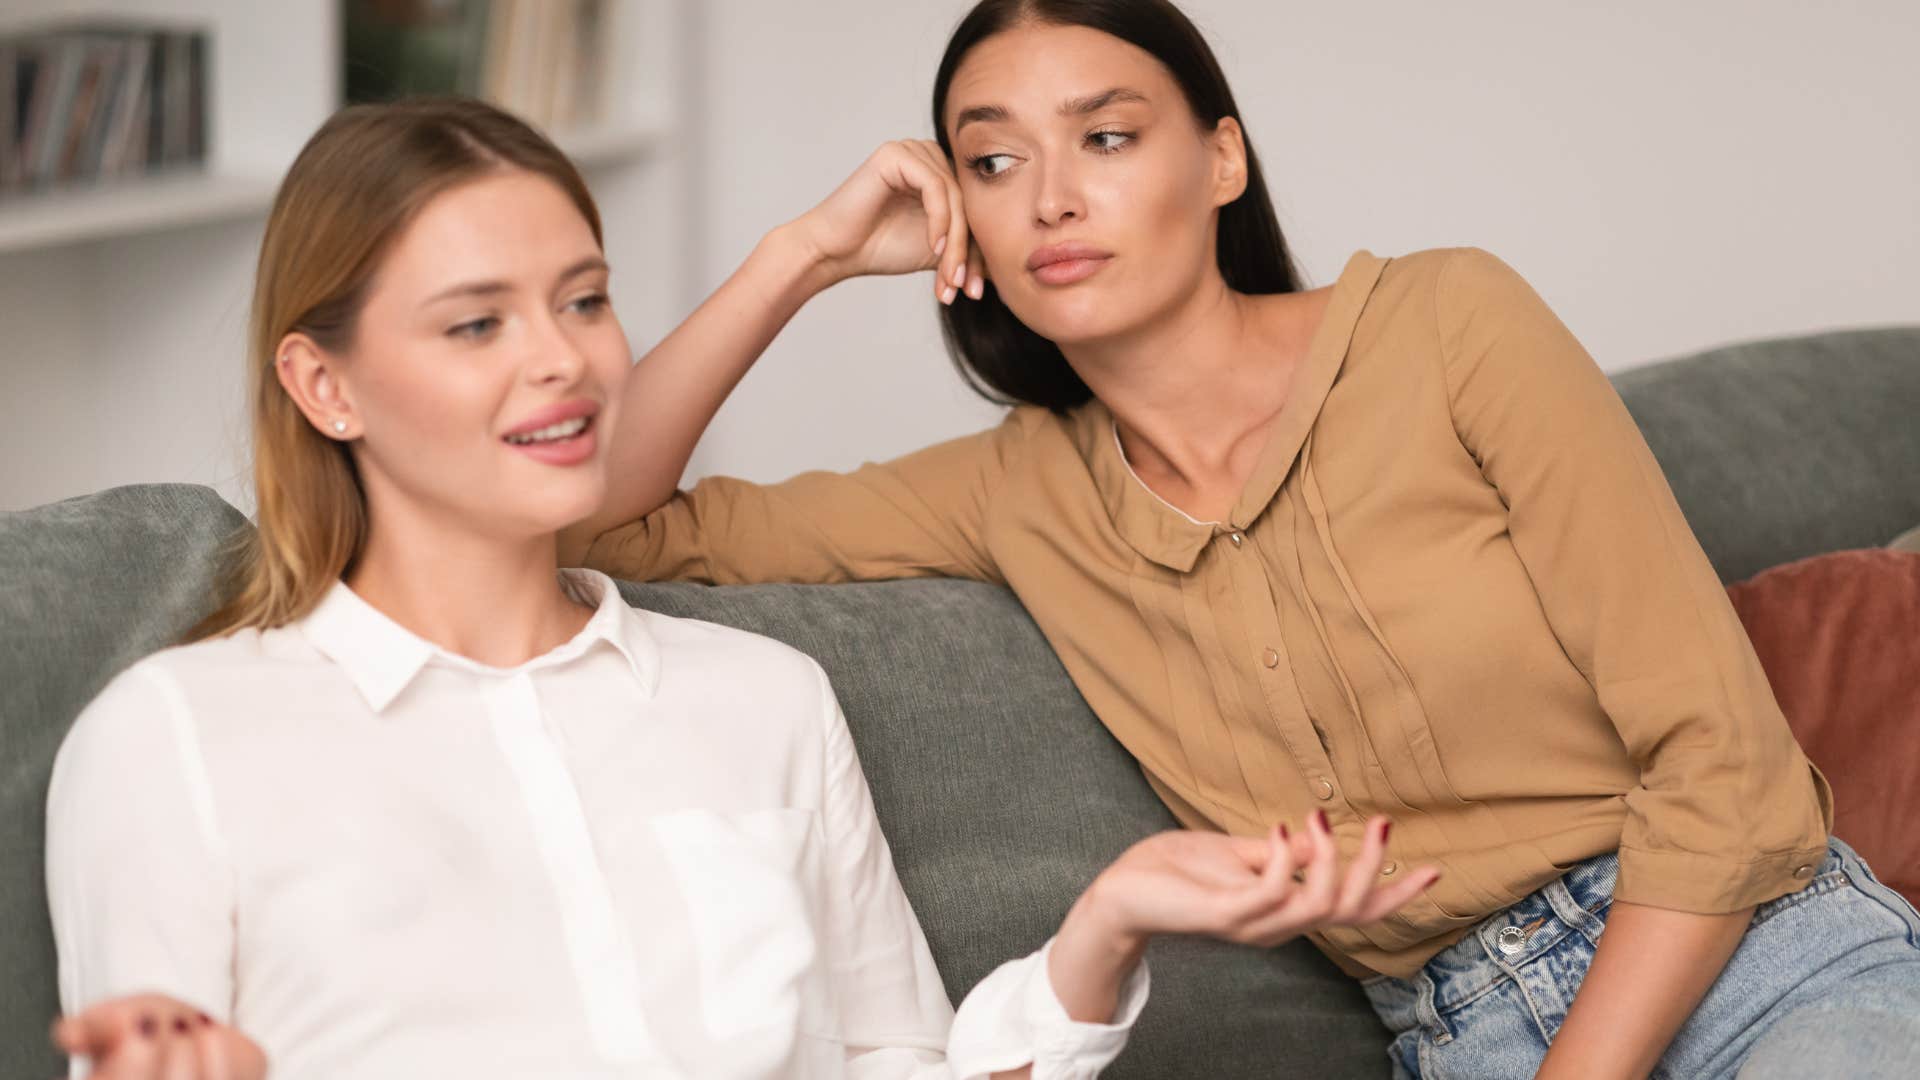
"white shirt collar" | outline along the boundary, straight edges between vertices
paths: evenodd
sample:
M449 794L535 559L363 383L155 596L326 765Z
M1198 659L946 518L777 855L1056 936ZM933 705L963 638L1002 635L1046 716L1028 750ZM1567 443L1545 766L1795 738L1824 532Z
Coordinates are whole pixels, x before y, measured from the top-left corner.
M355 594L344 582L336 582L313 611L295 624L316 649L342 668L374 712L382 712L428 663L436 661L482 675L501 676L563 665L603 642L622 653L645 695L653 696L660 678L660 648L638 613L627 605L614 581L603 573L584 569L566 569L558 572L581 598L596 603L596 610L585 627L567 642L514 668L491 667L448 651L413 634Z

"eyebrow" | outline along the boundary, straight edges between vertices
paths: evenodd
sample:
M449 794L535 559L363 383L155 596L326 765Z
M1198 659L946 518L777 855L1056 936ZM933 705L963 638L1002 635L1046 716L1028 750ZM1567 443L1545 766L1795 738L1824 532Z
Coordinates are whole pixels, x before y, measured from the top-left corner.
M1147 96L1139 91L1123 87L1114 87L1092 95L1069 99L1062 104L1058 112L1063 116L1086 115L1116 103L1149 103ZM971 121L996 122L1009 120L1011 114L1006 108L996 105L970 107L958 114L954 130L955 135Z
M458 284L433 295L423 302L422 307L450 298L472 296L489 296L511 291L513 286L508 282L499 280L484 280ZM592 271L606 271L610 268L604 257L596 255L583 258L570 266L560 274L557 280L563 282Z

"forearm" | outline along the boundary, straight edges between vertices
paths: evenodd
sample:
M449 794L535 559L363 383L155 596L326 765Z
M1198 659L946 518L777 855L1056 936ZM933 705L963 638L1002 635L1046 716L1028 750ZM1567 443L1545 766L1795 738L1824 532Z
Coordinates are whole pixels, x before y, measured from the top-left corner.
M1616 901L1586 976L1537 1077L1636 1078L1646 1077L1734 954L1752 918L1752 908L1726 915L1700 915Z
M678 327L639 361L622 390L619 422L609 444L607 500L592 517L568 529L562 539L562 562L576 565L599 533L636 519L659 507L674 494L696 443L723 402L779 332L807 300L833 282L823 262L789 224L766 235L736 272Z

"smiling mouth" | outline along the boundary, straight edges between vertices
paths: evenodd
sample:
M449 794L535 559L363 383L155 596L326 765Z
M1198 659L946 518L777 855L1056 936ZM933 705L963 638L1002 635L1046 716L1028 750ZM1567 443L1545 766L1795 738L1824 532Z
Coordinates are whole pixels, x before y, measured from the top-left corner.
M512 445L525 446L567 442L580 437L592 427L593 416L584 416L558 422L536 431L518 435L503 436L504 441Z

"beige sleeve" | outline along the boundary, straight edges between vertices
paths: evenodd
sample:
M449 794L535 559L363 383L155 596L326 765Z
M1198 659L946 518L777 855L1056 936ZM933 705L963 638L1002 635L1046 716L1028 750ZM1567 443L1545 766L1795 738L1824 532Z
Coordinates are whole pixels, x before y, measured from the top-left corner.
M820 583L940 576L1002 581L983 538L994 495L1010 465L1023 448L1032 419L1019 410L994 429L942 443L885 463L869 463L849 473L809 472L766 486L729 478L708 478L639 520L603 533L588 549L585 565L628 580L686 580L712 584L775 582Z
M1587 678L1641 772L1639 787L1628 793L1617 898L1629 902L1700 913L1728 913L1797 889L1796 868L1822 862L1831 817L1826 785L1799 749L1725 591L1691 531L1640 431L1608 380L1573 336L1518 274L1488 253L1466 249L1454 253L1439 274L1437 304L1454 421L1459 437L1507 505L1510 536L1565 653Z

